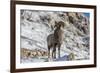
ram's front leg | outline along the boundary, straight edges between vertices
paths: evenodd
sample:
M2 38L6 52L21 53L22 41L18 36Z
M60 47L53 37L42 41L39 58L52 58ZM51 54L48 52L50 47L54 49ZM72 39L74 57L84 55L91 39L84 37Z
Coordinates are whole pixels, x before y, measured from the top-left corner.
M58 56L60 59L60 50L61 44L59 44L58 47Z
M55 43L52 53L52 56L55 60L56 58L56 45Z

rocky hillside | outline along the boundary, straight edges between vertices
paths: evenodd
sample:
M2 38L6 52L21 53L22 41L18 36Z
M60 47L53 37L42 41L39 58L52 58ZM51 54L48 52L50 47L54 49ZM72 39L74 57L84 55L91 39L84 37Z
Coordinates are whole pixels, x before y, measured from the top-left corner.
M64 41L61 47L61 58L59 59L53 60L56 61L67 61L68 56L72 55L74 58L74 60L84 60L89 59L89 53L90 55L89 48L89 24L90 26L89 21L89 15L88 13L66 12L61 12L45 11L39 11L25 10L21 10L21 16L20 16L21 18L20 23L21 29L21 33L20 38L21 36L21 49L24 48L31 50L35 50L35 49L43 51L47 51L48 53L47 44L47 36L52 33L54 32L54 28L55 22L56 20L56 22L61 21L65 22L64 32L65 38L64 36ZM31 60L28 58L24 58L22 55L21 60L22 63L27 62L36 62L37 60L40 61L38 60L45 62L43 61L47 61L47 57L44 56L44 60L43 57L38 59L37 57L37 59L32 57Z

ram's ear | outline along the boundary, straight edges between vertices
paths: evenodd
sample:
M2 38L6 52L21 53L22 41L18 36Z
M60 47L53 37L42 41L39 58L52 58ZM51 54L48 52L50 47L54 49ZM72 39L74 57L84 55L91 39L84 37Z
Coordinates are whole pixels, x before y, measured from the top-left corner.
M55 20L55 25L58 24L57 20L56 22Z

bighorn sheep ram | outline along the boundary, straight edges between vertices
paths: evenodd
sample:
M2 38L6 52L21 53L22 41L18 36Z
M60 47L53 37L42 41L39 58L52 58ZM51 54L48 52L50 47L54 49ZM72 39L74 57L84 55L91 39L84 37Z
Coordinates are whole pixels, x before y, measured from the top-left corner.
M58 21L60 22L55 22L55 26L54 27L55 29L53 34L48 35L47 39L48 53L48 60L50 57L50 50L52 47L52 58L56 58L56 47L58 47L58 56L60 59L60 48L62 44L64 36L64 31L63 31L65 23L62 21Z

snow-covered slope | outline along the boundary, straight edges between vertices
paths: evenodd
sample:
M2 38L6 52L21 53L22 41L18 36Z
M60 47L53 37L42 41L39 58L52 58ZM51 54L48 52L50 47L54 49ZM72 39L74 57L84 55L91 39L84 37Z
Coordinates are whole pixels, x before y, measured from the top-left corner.
M67 61L68 55L70 58L70 54L73 54L74 58L73 60L78 60L89 59L90 52L89 51L89 17L84 14L89 14L87 13L83 13L67 12L57 12L47 11L43 11L21 10L21 18L20 22L21 30L21 49L25 48L31 50L37 50L35 49L48 52L47 45L47 40L46 40L48 35L54 32L54 29L55 21L61 21L65 22L64 32L65 38L64 36L64 41L61 47L61 58L60 58L52 61ZM42 56L42 58L24 58L22 55L21 60L22 63L27 62L41 62L41 61L43 62L48 61L47 58L48 57Z

